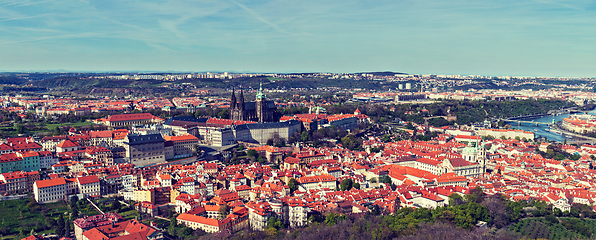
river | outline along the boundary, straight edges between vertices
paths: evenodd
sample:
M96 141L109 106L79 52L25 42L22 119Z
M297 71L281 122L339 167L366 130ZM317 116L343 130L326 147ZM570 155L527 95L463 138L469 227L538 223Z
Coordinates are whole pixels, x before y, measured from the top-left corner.
M570 140L573 138L571 137L566 137L560 134L555 133L551 131L549 126L543 125L539 125L523 123L519 127L515 122L511 122L512 128L525 130L526 131L530 131L535 133L535 137L545 137L549 140L553 140L559 142L563 142L566 138ZM555 122L561 121L565 118L569 118L568 117L573 114L564 114L556 116L549 116L533 119L530 121L551 123L554 118ZM594 109L587 113L592 115L596 115L596 109ZM546 131L547 128L550 131Z

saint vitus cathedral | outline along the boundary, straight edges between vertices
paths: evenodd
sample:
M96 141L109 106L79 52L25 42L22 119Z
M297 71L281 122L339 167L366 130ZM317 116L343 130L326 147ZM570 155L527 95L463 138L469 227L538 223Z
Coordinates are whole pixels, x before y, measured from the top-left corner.
M251 121L258 122L276 122L280 119L281 115L273 101L268 101L265 94L263 93L262 82L256 96L256 101L252 102L245 102L242 90L241 89L238 99L233 89L230 104L230 119L233 120Z

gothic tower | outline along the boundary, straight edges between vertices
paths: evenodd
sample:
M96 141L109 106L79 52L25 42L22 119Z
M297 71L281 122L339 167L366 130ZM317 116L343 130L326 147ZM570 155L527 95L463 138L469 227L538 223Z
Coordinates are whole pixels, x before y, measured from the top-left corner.
M236 104L235 90L236 89L232 88L232 93L230 102L229 113L230 119L234 120L237 113Z
M232 88L232 92L230 104L230 116L231 114L236 108L236 103L235 90L236 89Z
M241 87L240 92L239 100L237 104L238 105L237 108L239 113L238 120L248 120L246 119L247 117L245 111L245 102L243 94L243 91Z

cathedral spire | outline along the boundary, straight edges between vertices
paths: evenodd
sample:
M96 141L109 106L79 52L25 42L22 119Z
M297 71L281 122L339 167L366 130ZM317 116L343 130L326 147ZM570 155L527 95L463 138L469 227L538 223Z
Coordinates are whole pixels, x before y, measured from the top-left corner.
M258 91L256 96L257 100L260 99L266 99L266 95L263 93L262 82L260 82L260 87Z
M240 94L238 104L238 109L242 110L243 111L244 111L245 99L244 101L243 91L241 87L240 90Z
M235 91L234 86L232 89L232 93L230 103L230 110L234 110L236 107L236 102Z

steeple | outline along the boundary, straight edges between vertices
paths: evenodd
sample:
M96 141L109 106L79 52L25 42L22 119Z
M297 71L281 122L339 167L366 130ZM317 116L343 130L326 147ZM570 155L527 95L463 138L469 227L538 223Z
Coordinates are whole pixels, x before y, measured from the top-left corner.
M235 90L236 89L232 88L232 92L230 104L230 110L234 110L236 107L236 103Z
M260 82L260 87L257 93L256 98L257 100L262 99L266 99L266 95L263 93L262 82Z
M243 111L244 111L245 99L244 101L243 91L241 87L240 90L240 95L238 105L238 109L242 110Z

